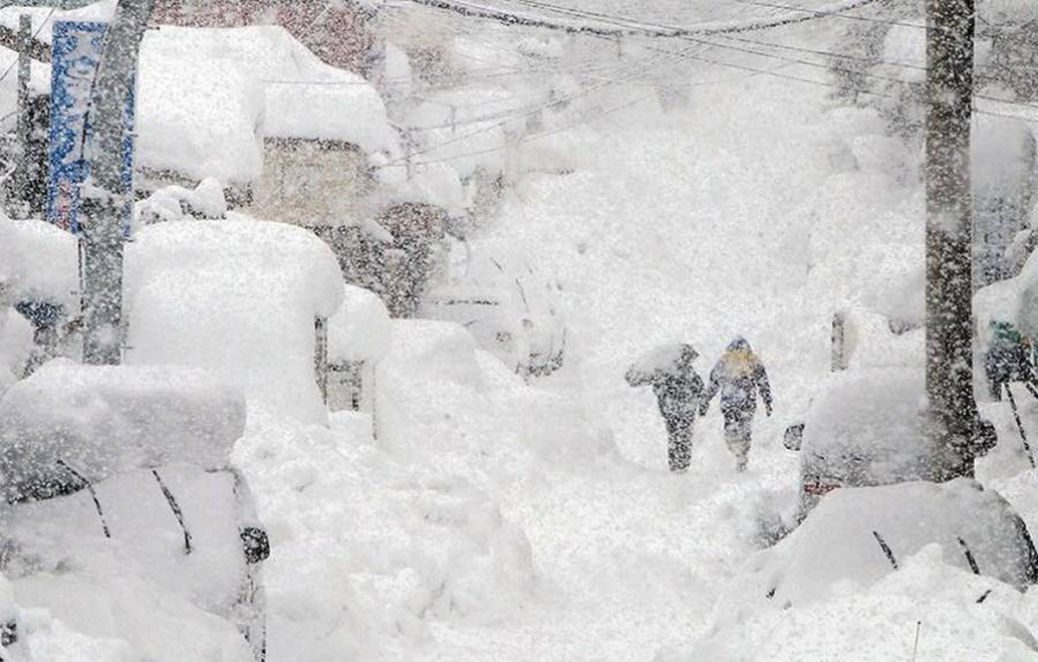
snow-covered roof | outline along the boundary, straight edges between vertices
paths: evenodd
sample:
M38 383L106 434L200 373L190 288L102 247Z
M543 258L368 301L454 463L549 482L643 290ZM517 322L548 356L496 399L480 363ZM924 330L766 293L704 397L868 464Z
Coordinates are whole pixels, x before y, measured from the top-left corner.
M262 138L270 136L337 140L354 144L369 154L383 151L395 157L400 152L379 93L358 75L326 65L278 25L222 29L165 27L147 32L142 46L140 72L138 164L149 168L174 170L198 179L211 175L225 182L246 182L258 178L262 167Z
M208 369L244 389L248 397L275 411L303 421L324 423L326 415L315 381L313 359L315 347L315 317L331 317L339 308L343 295L341 271L331 249L311 232L293 225L255 220L241 214L229 213L227 220L167 222L145 227L127 249L126 279L129 337L128 364L174 364Z

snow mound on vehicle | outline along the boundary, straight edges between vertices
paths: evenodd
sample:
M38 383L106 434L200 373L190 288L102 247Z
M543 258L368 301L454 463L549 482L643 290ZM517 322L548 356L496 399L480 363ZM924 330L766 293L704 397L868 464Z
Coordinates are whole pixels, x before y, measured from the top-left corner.
M835 376L835 382L812 409L805 430L805 452L832 453L843 452L868 453L872 459L870 471L882 475L884 462L889 463L892 470L905 466L908 460L925 456L929 446L925 413L926 401L923 370L905 369L877 369Z
M314 376L315 318L335 315L343 296L341 271L328 245L305 229L281 223L255 220L240 214L229 213L227 220L163 223L145 228L127 251L127 304L130 323L126 363L183 365L207 369L245 390L247 396L281 412L307 422L324 423L327 415Z
M930 544L905 559L900 571L889 574L867 589L849 582L838 588L831 599L783 609L772 607L721 616L707 635L691 647L690 654L661 650L655 662L686 662L705 660L790 662L811 659L863 662L884 659L913 659L923 662L964 659L986 662L1033 659L1038 650L1038 645L1028 628L1011 614L1035 600L1033 596L1022 596L991 578L976 576L944 562L949 550ZM988 592L988 597L978 605L977 600ZM918 627L918 649L913 656Z
M898 563L932 543L941 545L943 562L970 572L967 547L980 572L1023 591L1034 583L1038 558L1025 526L1010 506L997 492L982 489L978 483L963 478L944 484L914 482L878 487L840 489L824 497L799 528L770 550L760 553L749 561L728 600L722 600L719 607L722 612L736 613L747 605L800 606L813 604L840 593L846 585L867 587L875 584L894 571L883 547L884 543Z
M231 448L244 431L245 404L241 395L201 371L167 366L134 367L82 366L59 360L49 363L29 377L8 389L0 403L0 493L10 501L24 496L35 487L69 480L69 467L93 483L120 472L183 461L208 469L226 468Z

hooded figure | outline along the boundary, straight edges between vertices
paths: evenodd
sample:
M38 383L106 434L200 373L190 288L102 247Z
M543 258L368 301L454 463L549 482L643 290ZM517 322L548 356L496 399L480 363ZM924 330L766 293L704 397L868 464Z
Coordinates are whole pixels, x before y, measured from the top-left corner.
M704 384L692 365L698 354L690 344L679 344L660 348L651 352L636 363L626 372L625 379L632 386L652 385L668 434L668 454L670 471L685 472L690 464L693 427Z
M989 325L992 339L984 357L985 369L991 393L995 400L1001 400L1003 388L1011 382L1036 383L1031 355L1032 345L1030 339L1026 338L1010 323L991 320Z
M750 345L743 337L737 337L730 344L711 372L709 385L703 398L699 413L705 415L714 396L721 391L721 408L724 418L725 438L726 444L737 460L737 471L744 471L748 463L748 455L751 443L752 421L755 414L758 391L770 418L772 411L772 395L766 371L760 359L754 354Z

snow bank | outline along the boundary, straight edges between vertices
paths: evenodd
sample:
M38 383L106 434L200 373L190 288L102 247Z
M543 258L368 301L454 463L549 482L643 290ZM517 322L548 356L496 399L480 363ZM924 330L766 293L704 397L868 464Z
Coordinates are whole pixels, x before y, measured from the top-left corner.
M350 285L345 285L343 302L337 313L328 320L329 349L328 356L330 364L346 361L376 361L382 358L389 350L391 336L391 325L388 310L379 296L365 289Z
M232 212L225 221L194 221L165 223L145 228L127 251L127 303L130 347L126 355L126 363L187 365L211 370L220 377L243 388L248 396L277 411L309 422L325 422L326 414L314 377L315 317L332 317L343 298L342 279L338 264L327 244L305 229L280 223L259 221Z
M433 626L467 624L489 626L515 614L532 596L534 573L530 547L523 532L503 516L498 502L462 477L442 473L430 467L401 461L376 448L370 438L357 432L356 413L334 415L332 430L305 428L267 417L251 418L249 432L236 451L236 460L248 474L257 499L259 513L271 535L272 555L266 566L270 660L322 661L332 659L414 659L414 650L430 641Z
M691 647L690 654L662 651L656 658L657 662L689 662L703 660L794 662L809 659L839 660L861 662L883 659L912 659L923 662L965 659L987 662L1033 659L1038 650L1033 634L1012 614L1033 601L986 577L978 577L944 562L951 550L932 544L904 557L901 571L891 573L867 589L851 585L842 586L830 600L786 609L771 608L719 618L709 634ZM983 603L977 604L978 597L992 591Z
M120 472L182 461L210 469L226 468L231 447L244 430L245 406L241 396L216 382L202 371L169 367L88 367L55 360L7 390L0 402L0 490L8 500L20 497L36 486L68 480L68 471L58 463L65 464L92 482Z
M224 183L247 183L259 177L263 163L262 140L264 136L335 139L355 144L368 153L386 152L395 157L400 152L379 94L359 76L324 64L280 26L262 26L227 29L181 28L166 26L146 33L141 50L140 73L138 163L145 168L173 170L199 180L211 175Z

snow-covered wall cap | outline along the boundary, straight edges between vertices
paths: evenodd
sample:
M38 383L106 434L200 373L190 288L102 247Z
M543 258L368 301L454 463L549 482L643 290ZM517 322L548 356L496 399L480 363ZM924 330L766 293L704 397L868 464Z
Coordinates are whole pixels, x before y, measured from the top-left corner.
M388 310L378 295L368 290L350 285L344 285L344 301L338 312L329 319L329 360L332 364L347 361L378 361L387 354L391 343L391 325Z
M63 304L70 310L78 307L78 245L74 236L48 223L36 220L12 221L0 215L0 284L10 290L7 296L16 299L32 299Z
M228 467L231 448L244 432L246 413L244 395L200 370L171 366L85 366L57 359L6 391L0 405L0 495L8 499L20 497L34 484L56 482L71 478L63 463L93 483L133 469L157 467L174 462L184 462L212 470Z

